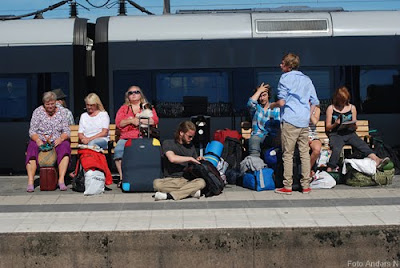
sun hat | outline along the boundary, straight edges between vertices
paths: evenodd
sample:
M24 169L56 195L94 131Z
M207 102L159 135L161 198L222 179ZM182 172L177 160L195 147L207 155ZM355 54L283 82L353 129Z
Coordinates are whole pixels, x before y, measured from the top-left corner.
M56 94L57 100L60 100L66 98L67 96L62 90L61 88L58 88L51 91Z

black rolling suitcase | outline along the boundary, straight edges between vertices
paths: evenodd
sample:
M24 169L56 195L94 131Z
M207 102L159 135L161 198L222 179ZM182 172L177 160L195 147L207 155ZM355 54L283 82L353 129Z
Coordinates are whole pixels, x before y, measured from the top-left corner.
M159 140L152 138L139 138L137 139L131 139L126 142L124 150L124 154L122 160L122 174L123 178L121 187L124 192L150 192L154 191L153 186L153 180L162 177L161 154L161 145Z

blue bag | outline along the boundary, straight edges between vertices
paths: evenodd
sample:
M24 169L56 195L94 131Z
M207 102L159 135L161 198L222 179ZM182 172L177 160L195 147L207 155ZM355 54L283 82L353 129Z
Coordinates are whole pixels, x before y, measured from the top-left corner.
M261 170L249 173L245 173L245 174L243 178L243 187L254 190L258 191L269 190L274 190L275 188L275 183L273 177L273 173L274 173L273 169L269 168L264 168Z

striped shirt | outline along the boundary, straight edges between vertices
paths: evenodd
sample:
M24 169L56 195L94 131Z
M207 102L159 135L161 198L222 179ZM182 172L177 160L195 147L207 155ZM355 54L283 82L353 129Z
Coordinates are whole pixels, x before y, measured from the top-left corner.
M252 117L252 131L251 135L256 135L262 138L267 135L272 137L276 137L279 133L280 127L280 108L269 109L269 108L265 111L263 107L258 102L253 100L250 97L247 106Z

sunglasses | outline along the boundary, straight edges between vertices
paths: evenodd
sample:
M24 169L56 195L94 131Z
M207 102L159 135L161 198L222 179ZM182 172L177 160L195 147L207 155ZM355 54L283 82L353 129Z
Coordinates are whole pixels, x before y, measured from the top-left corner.
M194 138L194 136L192 135L188 135L187 133L183 134L185 135L190 139Z
M142 93L138 90L134 91L128 91L128 95L136 94L140 94Z

